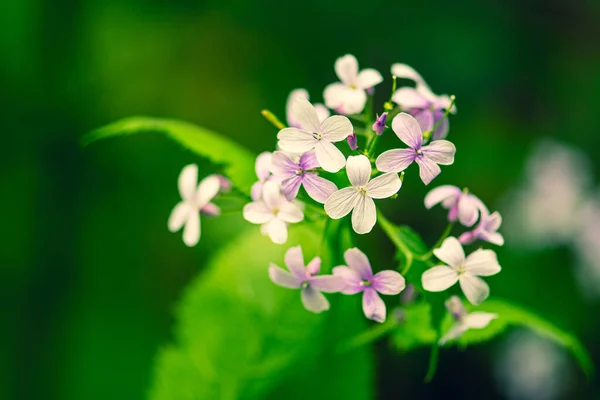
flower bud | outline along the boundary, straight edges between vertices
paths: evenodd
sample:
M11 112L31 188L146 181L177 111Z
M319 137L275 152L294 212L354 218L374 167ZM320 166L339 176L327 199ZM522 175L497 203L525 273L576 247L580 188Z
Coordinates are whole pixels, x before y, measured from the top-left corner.
M351 149L351 150L355 150L358 148L357 143L357 136L355 132L353 133L347 137L348 144Z
M407 305L413 302L417 296L414 285L412 284L408 284L405 289L401 292L400 297L400 303L403 305Z
M455 320L460 321L467 314L465 309L460 299L456 296L453 296L446 300L445 305L447 309L453 316Z
M380 116L378 116L378 117L372 126L373 132L374 130L376 134L380 136L383 132L386 127L385 123L386 123L387 116L387 112L385 112Z
M220 190L222 193L226 193L230 192L232 188L232 184L230 180L224 176L220 175L217 175L219 182L220 186Z

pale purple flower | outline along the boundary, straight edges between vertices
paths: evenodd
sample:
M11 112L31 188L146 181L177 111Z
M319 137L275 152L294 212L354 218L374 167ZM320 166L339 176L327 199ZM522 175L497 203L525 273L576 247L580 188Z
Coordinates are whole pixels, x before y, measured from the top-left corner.
M366 255L357 248L350 248L344 254L344 258L348 266L339 266L334 268L333 272L335 276L342 277L344 281L344 286L341 292L349 295L359 293L363 293L363 310L366 317L377 322L384 322L386 318L386 308L385 304L378 293L389 295L398 295L405 287L405 280L398 272L390 270L386 270L373 274L371 266Z
M373 122L372 128L375 133L379 136L383 134L383 132L387 126L385 126L388 112L384 112L380 117L379 115L374 123Z
M182 201L175 206L170 215L168 221L168 230L174 233L183 227L183 240L186 245L190 247L196 245L199 241L201 232L200 225L200 213L210 215L220 215L220 208L210 201L216 197L221 186L217 175L211 175L205 178L198 185L198 167L194 163L183 168L178 179L178 188Z
M348 136L347 138L348 144L351 150L356 150L358 147L357 141L357 137L356 133L352 133L354 134Z
M438 140L430 143L429 145L423 146L423 133L417 121L411 116L405 113L401 113L392 120L392 128L400 140L411 148L405 149L395 149L386 151L379 156L376 161L377 169L383 172L399 172L404 170L415 161L419 165L420 171L420 177L425 184L429 184L441 171L438 164L445 165L449 165L454 162L455 146L451 142L444 140Z
M462 225L469 227L473 225L477 220L481 210L485 208L481 200L467 191L451 185L443 185L431 190L425 197L424 202L427 209L431 209L435 204L442 203L442 207L449 210L448 216L448 220L452 222L459 220Z
M303 220L304 216L300 208L293 202L287 201L280 191L280 183L271 180L266 182L263 189L261 200L252 202L245 205L243 209L243 217L249 222L255 224L262 224L261 232L266 233L274 243L281 244L286 243L288 235L287 223L297 223Z
M481 218L479 223L474 230L462 234L458 239L463 244L470 244L477 240L485 241L500 246L504 245L504 237L497 231L502 223L502 217L497 211L490 214L486 207L481 208Z
M293 161L292 159L282 152L277 152L273 153L272 164L272 174L281 181L281 189L283 194L289 202L295 199L298 193L300 186L303 185L309 196L317 202L324 203L331 194L337 190L337 186L331 182L321 177L313 170L319 167L314 151L309 151L301 156L298 162Z
M483 312L477 312L467 313L459 298L457 296L453 296L444 303L447 309L452 315L456 322L451 328L450 330L443 335L439 342L440 346L444 344L448 341L457 339L470 329L482 329L488 326L491 321L498 318L498 314Z
M332 275L314 276L319 273L321 262L319 257L313 258L305 268L301 246L296 246L287 250L284 261L290 272L286 271L271 262L269 269L269 278L276 284L286 288L297 289L301 289L301 299L303 304L306 309L315 313L319 313L329 309L329 303L325 297L321 292L331 293L340 291L344 286L344 282L342 278Z
M405 87L399 89L392 95L392 101L401 106L404 111L409 111L415 118L423 131L431 131L433 128L442 118L446 109L450 108L451 100L448 95L435 95L424 80L414 69L407 65L398 63L392 65L391 71L393 75L399 78L412 79L416 84L415 88ZM436 140L443 139L447 136L449 128L449 123L446 117L440 124L433 133L431 137L432 141ZM456 114L456 108L453 104L451 112Z
M433 251L436 257L449 265L440 265L429 269L422 274L422 285L425 290L433 292L438 292L443 291L454 285L458 281L463 292L469 301L475 305L481 304L489 295L489 286L478 276L489 276L497 274L502 269L498 263L496 255L492 250L487 250L479 249L472 253L466 258L461 243L454 237L449 237L443 241L441 246Z
M255 170L257 177L259 180L252 185L251 190L251 197L253 201L259 201L262 195L264 183L271 179L272 175L271 174L272 152L263 152L257 156L255 163Z
M324 208L328 216L334 219L339 219L352 212L352 225L355 233L364 234L371 231L376 222L376 209L373 199L381 199L393 196L401 188L401 181L396 173L386 173L371 179L371 164L368 158L363 155L348 157L346 171L352 186L341 189L331 195L325 203Z
M297 99L302 98L310 100L308 92L304 89L295 89L289 94L286 105L286 117L289 127L302 128L301 124L295 117L293 111L293 105ZM330 116L329 110L322 104L314 104L315 109L317 113L318 119L322 122Z
M367 94L365 91L382 82L383 79L380 73L374 69L365 69L359 72L358 61L353 55L348 54L337 59L335 63L335 71L341 82L332 83L325 88L323 97L324 97L326 106L339 112L345 114L354 114L362 111L367 101Z
M302 128L286 128L281 130L278 134L278 144L281 149L287 152L298 154L303 154L311 150L315 149L315 154L320 166L325 170L329 172L338 172L345 164L345 158L343 154L333 143L345 140L350 135L353 133L353 128L351 123L347 117L338 115L329 117L322 122L319 119L315 108L305 98L298 98L292 106L293 113L297 120L300 124Z

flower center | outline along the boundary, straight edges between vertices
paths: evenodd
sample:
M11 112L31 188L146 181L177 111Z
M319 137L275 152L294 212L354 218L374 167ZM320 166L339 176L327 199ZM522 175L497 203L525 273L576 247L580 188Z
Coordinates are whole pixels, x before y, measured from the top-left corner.
M456 270L459 275L460 275L464 273L466 269L466 266L463 264L459 265L461 266L456 267Z
M357 192L361 195L366 196L367 191L366 188L362 187L356 187Z
M370 287L372 285L371 281L367 280L362 280L360 283L361 286Z
M271 212L273 215L277 216L278 212L279 214L279 209L280 208L276 207L272 209Z
M312 134L315 139L320 140L322 139L322 134L318 132L313 132Z
M295 173L296 175L301 176L303 175L305 171L304 170L300 168L301 169L296 170Z
M359 88L353 83L349 85L349 88L355 90L356 90Z
M422 150L420 149L415 149L416 156L417 155L422 155Z
M309 287L309 283L308 281L304 281L303 283L302 281L301 288L301 289L305 289Z

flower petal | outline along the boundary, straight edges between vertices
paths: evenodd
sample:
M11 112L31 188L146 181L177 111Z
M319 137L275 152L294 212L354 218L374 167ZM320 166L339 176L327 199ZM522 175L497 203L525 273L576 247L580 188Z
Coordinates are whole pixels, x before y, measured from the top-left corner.
M319 163L324 170L330 172L337 172L346 165L346 160L342 152L330 142L323 140L319 140L315 147L316 157Z
M495 245L502 246L504 245L504 240L503 235L497 232L492 232L480 231L479 235L481 239Z
M379 171L386 172L399 172L405 170L416 158L416 152L411 148L407 149L394 149L383 152L376 160L376 166Z
M376 273L372 279L372 288L378 292L382 294L391 295L395 295L400 293L406 286L405 280L400 273L392 270L386 270Z
M262 224L272 220L274 216L271 211L266 205L263 201L259 201L246 204L243 209L243 215L244 219L251 223L256 224Z
M361 284L362 280L360 276L357 272L350 268L345 266L338 266L334 267L332 271L334 275L342 278L344 284L340 292L344 294L350 295L358 293L364 290L365 286Z
M482 303L489 295L489 286L481 279L469 273L463 273L459 278L459 282L462 290L468 300L474 305L478 305Z
M449 165L453 163L456 150L456 148L454 144L446 140L437 140L432 142L428 145L423 147L422 151L425 157L437 164L445 165Z
M447 137L449 130L449 119L445 117L433 133L430 140L435 141L443 139ZM441 117L441 115L438 119L437 115L435 116L434 117L434 123L437 123ZM443 111L442 113L441 110L436 110L436 115L438 111L439 112L443 115Z
M335 115L325 119L321 125L321 130L318 132L321 132L324 140L331 142L337 142L345 140L347 137L353 133L353 127L350 121L347 117L340 115Z
M472 312L465 317L463 323L470 328L478 329L482 329L488 326L491 321L498 318L498 314L483 312Z
M401 141L413 149L420 149L422 146L422 131L416 119L409 114L403 112L397 115L392 121L392 129Z
M359 234L365 234L370 232L375 225L377 216L376 213L376 208L373 200L368 196L360 195L352 213L352 226L355 232Z
M414 114L414 118L418 121L420 127L423 132L429 131L433 128L434 124L434 112L429 109L423 109L425 110L420 110Z
M423 83L425 82L421 75L417 73L417 71L408 65L403 63L394 63L391 67L391 71L392 75L394 75L398 78L409 79L414 81L418 83Z
M352 248L345 251L344 258L349 268L357 273L359 277L365 280L371 280L373 276L372 269L370 265L369 261L366 255L361 251L357 248Z
M433 250L434 255L439 259L444 262L451 267L457 267L463 265L465 262L465 255L461 243L453 236L446 238L442 244L439 248Z
M300 98L303 98L309 100L309 96L308 92L304 89L294 89L288 96L286 104L286 117L288 124L288 126L297 128L301 128L300 124L295 117L292 108L293 104Z
M336 109L343 104L345 98L347 93L352 90L347 86L341 83L333 83L326 86L323 95L326 106L332 109Z
M336 60L334 68L337 75L341 82L347 85L355 83L358 73L358 62L354 55L346 54Z
M294 165L297 167L299 165L302 170L309 170L314 169L320 167L319 163L316 157L315 151L313 150L303 154L300 158L298 165Z
M270 173L278 177L287 178L295 175L295 172L299 169L299 165L290 159L290 157L281 151L277 151L272 154L272 159L270 165Z
M458 273L454 269L447 266L436 266L429 269L424 272L421 278L422 284L424 289L431 292L439 292L447 289L455 284L458 280Z
M178 178L178 187L181 198L185 200L193 200L196 194L197 182L198 168L196 164L191 164L184 167L181 172Z
M310 133L306 131L295 128L286 128L281 130L280 130L277 136L278 140L278 145L282 150L293 153L303 153L312 150L319 141Z
M346 162L346 171L351 184L355 187L361 187L366 185L369 181L371 174L371 164L369 160L366 156L362 155L356 156L349 156Z
M282 244L286 242L288 235L287 226L285 222L277 218L275 218L270 221L267 224L266 230L268 235L273 242L277 244Z
M168 228L170 232L175 232L179 230L183 226L187 220L189 216L194 210L185 202L179 202L173 209L169 217L168 222Z
M269 269L269 276L272 282L279 286L287 288L300 288L303 281L299 279L291 273L282 269L274 264L270 264Z
M376 70L371 68L367 68L360 71L356 79L355 85L361 89L368 89L373 87L382 82L383 80L381 73Z
M386 318L386 307L384 302L373 288L365 288L363 295L363 309L364 313L367 318L380 323L384 322Z
M184 227L183 234L183 240L185 244L189 247L195 246L198 242L200 238L200 216L198 210L194 210L190 212L190 213Z
M314 104L315 110L316 110L319 121L322 122L326 119L331 115L329 109L328 111L327 107L322 104Z
M358 201L360 196L356 189L352 187L348 187L337 191L330 196L326 201L324 205L324 208L328 216L334 219L339 219L347 215L354 208Z
M202 215L213 216L219 216L221 213L221 209L213 203L208 203L200 209L201 216Z
M501 271L501 267L498 262L497 257L495 252L491 250L478 249L472 253L466 258L465 265L465 271L477 276L489 276L497 274Z
M337 186L333 183L327 180L312 173L306 173L303 177L302 182L306 191L311 198L316 201L320 203L324 203L333 193L337 191Z
M314 257L306 266L306 272L311 276L318 274L320 270L321 265L321 261L320 257Z
M393 195L399 191L402 183L397 173L385 173L385 174L378 176L370 181L367 185L367 196L376 199L380 199L387 198Z
M305 269L303 256L301 246L295 246L290 248L285 252L284 260L285 264L295 277L301 280L306 280L307 274Z
M255 170L256 174L260 181L263 181L267 179L271 173L272 153L268 152L263 152L257 156L255 163Z
M307 288L302 289L301 296L302 302L304 306L307 310L315 313L319 313L325 311L329 309L329 303L323 294L319 291L315 289L310 286L305 287Z
M295 203L291 202L286 202L280 205L278 215L277 213L277 218L289 223L297 223L303 220L304 218L303 212L300 209Z
M453 325L451 329L443 335L439 342L440 345L444 345L446 342L457 339L458 338L464 334L464 332L468 330L468 328L464 323L458 322Z
M418 91L414 88L405 87L399 89L393 94L392 99L393 102L399 105L404 109L427 109L430 105L430 101L426 98Z
M461 224L467 227L471 226L476 222L479 215L479 211L484 204L475 196L471 194L465 194L459 197L458 204L458 218Z
M325 275L321 276L316 276L309 278L309 284L315 289L320 291L329 293L340 292L345 286L345 280L341 276L329 275Z
M202 208L212 200L219 192L221 186L219 177L216 175L210 175L202 180L198 186L196 201L197 208Z
M344 93L343 102L339 107L339 111L345 114L355 114L359 113L363 110L367 100L367 95L365 91L361 89L352 89L348 88Z
M486 230L489 231L496 231L500 227L502 222L502 218L499 212L495 211L490 215L486 218Z
M292 105L292 111L296 119L303 129L309 132L319 132L320 122L316 111L313 105L305 98L299 97Z
M425 157L419 157L415 160L419 166L419 174L421 179L425 185L429 184L431 181L441 173L441 169L436 163L429 159Z
M257 181L252 185L251 190L251 198L253 201L257 201L261 199L262 196L263 188L264 183L261 181Z
M450 185L443 185L438 187L431 190L425 197L424 201L426 209L431 209L434 205L452 198L457 198L461 195L462 191L458 187Z
M299 189L303 179L299 176L294 176L281 182L281 192L288 201L294 200L298 194Z
M277 208L281 204L282 200L281 189L280 184L272 180L270 180L264 183L263 188L262 198L264 202L270 210Z

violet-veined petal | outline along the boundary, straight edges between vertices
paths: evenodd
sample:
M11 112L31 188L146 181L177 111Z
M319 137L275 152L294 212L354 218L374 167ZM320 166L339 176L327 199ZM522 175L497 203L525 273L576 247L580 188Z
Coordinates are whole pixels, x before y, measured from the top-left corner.
M314 276L309 278L309 284L317 290L328 293L340 292L345 286L345 280L341 276L329 275L323 275L321 276Z
M465 256L464 251L461 244L456 238L451 236L445 239L442 244L439 248L433 250L434 255L439 259L447 264L452 267L457 267L463 265L465 261Z
M295 199L298 193L300 187L302 183L302 177L295 175L294 176L285 180L281 184L281 192L288 201L291 201Z
M266 180L269 176L271 172L272 153L268 152L263 152L257 156L255 164L255 171L258 178L262 181Z
M402 183L397 173L385 173L369 181L366 188L367 190L367 196L376 199L380 199L387 198L393 195L399 191Z
M330 196L326 201L324 205L324 208L328 216L334 219L338 219L343 217L350 213L357 203L361 195L358 192L354 187L348 187L337 191Z
M194 210L190 212L190 213L184 227L183 234L183 240L185 244L189 247L195 246L198 242L200 238L200 216L198 210Z
M283 177L287 178L295 174L298 169L298 164L291 160L289 156L282 152L277 151L272 154L272 161L270 165L270 172L279 177Z
M344 258L349 268L357 273L359 277L365 280L371 280L373 276L372 269L370 265L369 261L366 255L361 251L357 248L352 248L345 251Z
M286 128L279 131L277 136L279 146L282 150L293 153L303 153L312 150L319 141L309 132L295 128Z
M370 232L375 225L377 216L376 213L376 208L373 200L369 197L364 195L360 195L352 213L352 226L355 232L359 234L365 234Z
M495 252L491 250L478 249L466 257L465 266L465 271L477 276L489 276L497 274L501 271L501 267L498 263L497 257Z
M492 320L498 318L498 314L491 313L485 312L477 312L477 311L469 314L464 318L463 322L468 328L481 329L487 327Z
M302 302L304 306L307 310L315 313L319 313L325 311L329 309L329 303L323 294L319 291L313 288L310 285L302 289L301 296Z
M275 217L271 211L263 201L259 201L246 204L243 209L243 215L244 219L251 223L258 224L262 224L267 222L273 219Z
M300 158L298 165L304 170L309 170L314 169L320 167L319 163L316 157L316 155L314 150L313 150L303 154Z
M344 266L338 266L332 269L333 275L342 278L343 282L343 286L340 292L349 295L354 294L364 291L365 286L361 284L362 279L358 273L348 267Z
M421 278L423 288L428 291L435 292L439 292L447 289L455 284L458 280L458 273L453 268L445 266L436 266L424 272Z
M219 177L216 175L210 175L201 181L198 186L196 198L196 205L199 209L203 207L208 203L218 194L221 186Z
M346 160L342 152L330 142L323 140L319 140L315 147L316 157L319 163L324 170L330 172L337 172L346 165Z
M184 167L181 172L178 178L178 187L180 195L182 199L190 201L194 199L196 195L197 184L198 168L196 164L191 164Z
M375 86L383 81L383 77L382 77L381 73L376 70L371 68L367 68L360 71L356 79L355 84L357 87L364 90Z
M445 139L447 137L449 130L449 120L448 118L444 118L439 125L432 134L431 139L433 141ZM436 124L438 120L436 116L435 122Z
M284 262L286 266L294 275L300 279L306 278L306 274L301 246L295 246L289 248L286 252L284 258Z
M192 207L190 207L188 203L184 202L180 202L175 206L170 214L168 221L168 227L169 231L174 232L178 231L186 222L190 214L194 211Z
M449 165L453 163L456 150L456 148L454 144L446 140L437 140L432 142L428 145L423 147L422 150L424 157L429 159L437 164L445 165Z
M430 101L424 97L421 93L414 88L405 87L399 89L393 94L392 99L393 102L403 107L403 109L426 109L430 106Z
M414 112L414 117L417 121L423 132L429 131L433 128L434 124L434 112L429 109L418 110L415 114Z
M346 54L336 60L334 67L336 73L341 82L347 85L353 84L356 80L358 75L358 62L354 55Z
M416 152L411 148L406 149L394 149L383 152L376 160L376 166L379 171L386 172L394 172L396 173L405 170L416 158Z
M323 139L330 142L337 142L345 140L347 137L353 133L353 127L350 121L347 117L339 115L336 115L329 117L321 124L321 131Z
M458 187L450 185L443 185L429 191L424 200L425 206L427 209L431 209L435 205L439 203L443 202L448 199L453 199L452 202L461 195L462 191Z
M277 218L275 218L270 221L266 223L266 230L268 235L273 242L277 244L281 244L286 243L288 235L287 226L285 222Z
M292 105L292 111L296 119L303 129L309 132L320 132L320 122L316 111L314 107L307 99L303 98L298 98Z
M321 265L321 261L320 257L314 257L306 266L306 272L311 276L318 274L320 270Z
M295 203L291 202L285 202L279 207L279 211L276 217L284 221L290 223L296 223L302 221L304 217L303 213L299 207Z
M489 295L489 286L481 279L469 273L463 273L459 278L459 282L462 290L468 300L474 305L478 305L482 303Z
M421 179L425 185L429 184L431 181L441 173L441 168L436 163L425 157L419 157L415 160L419 166L419 175Z
M302 180L305 189L309 196L314 200L320 203L325 203L328 198L335 192L337 191L337 186L333 183L327 180L312 173L305 173Z
M351 183L354 187L361 187L366 185L369 181L371 174L371 164L369 160L366 156L362 155L356 156L349 156L346 162L346 171L349 179Z
M422 131L416 119L409 114L403 112L397 115L392 121L392 128L393 130L401 141L413 149L420 149L422 146Z
M405 279L398 272L391 270L385 270L379 272L373 276L372 281L372 288L378 292L383 294L390 295L395 295L400 293L406 286Z
M376 291L372 288L366 288L363 293L363 309L364 313L367 318L380 323L384 322L386 318L386 308L385 304L381 298Z
M269 269L269 276L272 282L279 286L287 288L300 288L302 284L303 280L302 280L295 276L291 273L282 269L274 264L270 264Z

